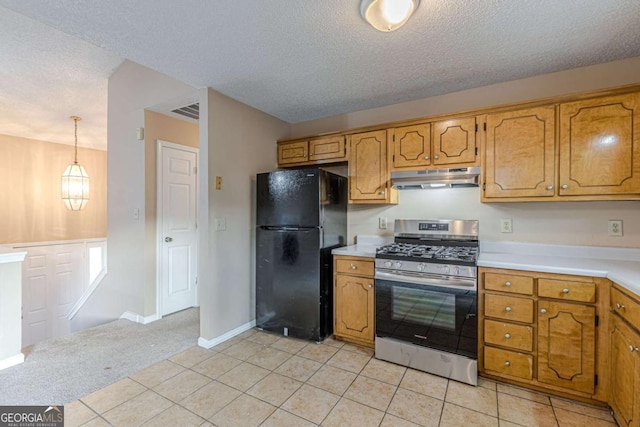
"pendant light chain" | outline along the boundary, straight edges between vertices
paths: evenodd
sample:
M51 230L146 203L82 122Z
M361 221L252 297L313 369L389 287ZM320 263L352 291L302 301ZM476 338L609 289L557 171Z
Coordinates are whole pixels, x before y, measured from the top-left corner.
M77 134L77 130L78 118L76 117L74 117L75 127L75 143L74 160L74 164L77 164L77 145L78 141Z

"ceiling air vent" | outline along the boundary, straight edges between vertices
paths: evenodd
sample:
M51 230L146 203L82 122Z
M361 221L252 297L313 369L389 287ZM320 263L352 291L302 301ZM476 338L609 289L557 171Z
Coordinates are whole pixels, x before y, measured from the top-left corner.
M172 112L178 114L197 120L199 119L199 103L194 103L196 104L193 104L176 109L172 110Z

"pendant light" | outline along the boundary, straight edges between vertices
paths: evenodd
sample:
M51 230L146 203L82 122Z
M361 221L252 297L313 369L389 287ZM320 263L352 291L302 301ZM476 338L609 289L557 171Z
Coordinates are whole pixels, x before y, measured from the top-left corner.
M61 187L62 193L62 199L69 210L78 211L85 208L89 200L89 177L85 169L77 161L77 145L78 141L77 134L77 125L81 118L76 116L72 116L69 118L75 121L75 143L74 160L73 164L69 164L62 174L62 183Z
M419 4L419 0L362 0L360 9L362 18L376 29L383 32L389 32L394 31L401 27L406 23L417 8Z

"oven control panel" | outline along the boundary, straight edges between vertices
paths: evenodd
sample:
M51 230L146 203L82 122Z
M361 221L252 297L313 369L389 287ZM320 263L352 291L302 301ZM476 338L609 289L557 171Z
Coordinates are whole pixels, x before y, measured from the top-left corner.
M477 278L477 268L475 267L444 264L412 261L406 261L383 259L375 258L375 266L376 270L383 270L389 273L400 272L432 274L447 276L453 276L471 278Z

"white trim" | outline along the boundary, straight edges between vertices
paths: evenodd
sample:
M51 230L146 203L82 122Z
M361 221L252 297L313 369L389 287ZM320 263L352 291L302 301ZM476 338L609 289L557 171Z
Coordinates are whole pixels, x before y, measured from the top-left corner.
M25 358L23 353L19 353L19 354L0 360L0 370L1 370L20 364L24 362Z
M74 305L66 316L69 320L73 319L92 294L98 288L102 281L107 275L107 271L106 266L101 272L96 279L82 295Z
M162 317L157 314L150 315L145 317L129 311L125 311L119 318L127 320L137 323L142 324L148 324L157 320L158 320Z
M196 234L195 251L196 269L195 273L196 277L194 306L199 306L199 261L198 254L200 233L199 232L199 201L200 195L198 174L200 173L199 168L200 149L189 146L175 143L160 139L157 139L156 160L156 313L162 317L162 233L163 229L162 219L162 148L165 147L194 153L196 157L195 163L197 168L195 181L196 191L195 209L196 219Z
M23 262L28 252L24 251L20 251L22 252L5 252L7 253L0 252L0 264L7 263L19 262Z
M202 337L198 337L198 345L204 348L209 349L240 334L256 326L256 321L254 320L244 324L218 337L208 340Z
M101 237L99 238L76 239L70 240L49 241L33 242L6 244L2 245L2 247L13 248L21 248L43 246L47 246L58 245L94 242L106 241L108 239L105 237Z

